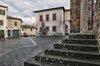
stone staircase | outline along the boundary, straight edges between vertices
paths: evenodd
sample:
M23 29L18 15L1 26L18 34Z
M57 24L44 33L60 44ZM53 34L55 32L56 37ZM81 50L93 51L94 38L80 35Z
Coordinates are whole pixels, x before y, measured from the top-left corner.
M38 55L34 57L36 58L34 58L36 62L40 63L44 63L43 64L35 65L37 64L33 63L34 65L32 66L100 66L100 56L98 48L98 43L95 37L95 35L79 34L75 34L77 35L69 35L69 39L66 39L62 40L62 44L55 44L54 43L53 48L47 49L44 51L45 52Z

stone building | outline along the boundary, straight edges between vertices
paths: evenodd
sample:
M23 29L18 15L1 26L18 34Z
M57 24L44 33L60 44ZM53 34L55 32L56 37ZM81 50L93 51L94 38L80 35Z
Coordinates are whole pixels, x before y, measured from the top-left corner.
M5 38L14 37L20 37L21 33L20 35L21 31L21 24L22 20L19 18L14 17L10 16L8 16L8 7L1 5L0 6L0 33L3 33L5 36Z
M95 0L71 0L71 31L74 33L91 33L95 32L95 16L94 13L95 15L94 10L94 6Z
M7 17L8 11L8 7L1 5L0 6L0 32L5 34L5 37L7 37L7 28L6 30L7 22Z
M36 36L36 27L32 25L22 25L21 28L21 35L23 36L25 34L28 36Z
M44 9L42 10L34 11L36 14L36 21L37 33L35 34L40 35L41 33L42 28L41 30L42 27L41 26L41 23L44 27L45 25L46 30L44 31L46 31L46 35L64 35L68 33L70 33L70 10L67 10L63 7L58 7L54 8ZM42 24L44 23L44 25Z
M73 33L69 35L69 38L67 38L63 39L61 43L59 43L53 44L53 47L51 48L49 48L45 50L43 51L45 52L37 54L36 56L28 60L24 65L27 66L31 65L36 66L43 66L41 65L48 66L100 66L100 60L99 45L98 40L96 38L96 33L95 35L97 28L96 30L95 26L98 25L98 32L100 28L99 22L100 16L100 0L97 1L96 3L97 9L96 7L96 16L94 11L95 11L94 6L95 0L74 0L70 0L72 1L74 5L72 5L73 8L71 12L72 16L71 14L71 26L72 26L71 28ZM97 21L95 21L95 15L96 17L96 19ZM76 3L75 1L76 1L78 2ZM75 20L76 22L73 21ZM97 22L97 24L95 23ZM91 34L92 33L94 34Z
M22 20L19 18L14 17L10 16L7 16L7 27L6 25L7 32L7 36L8 38L13 37L20 37L21 35L21 26Z

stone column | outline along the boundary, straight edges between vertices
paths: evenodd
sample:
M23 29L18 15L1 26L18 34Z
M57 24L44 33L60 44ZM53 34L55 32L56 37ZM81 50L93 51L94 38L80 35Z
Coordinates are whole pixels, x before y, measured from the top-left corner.
M81 28L80 26L81 33L95 34L95 27L94 14L94 2L96 1L92 0L82 0L81 3L81 8L80 6L81 10L80 9L81 13L81 20L80 18L81 22L80 20L81 24L80 22ZM90 5L90 3L91 3L91 4Z
M95 6L95 10L96 12L95 17L96 15L96 20L95 20L97 23L97 38L100 39L100 0L97 0Z
M96 11L95 16L96 16L96 20L95 20L97 24L97 36L99 47L99 54L100 52L100 0L96 0L95 9L95 13Z
M87 33L88 31L88 6L87 1L89 0L82 0L81 3L81 8L80 6L81 10L81 21L80 25L82 25L80 27L81 33Z

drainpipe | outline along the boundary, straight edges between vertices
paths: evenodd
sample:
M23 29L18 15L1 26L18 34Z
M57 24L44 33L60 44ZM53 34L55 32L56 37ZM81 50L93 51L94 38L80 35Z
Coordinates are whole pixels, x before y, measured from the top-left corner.
M65 20L64 10L62 10L62 19L63 29L63 33L61 34L65 35L65 23L64 18Z

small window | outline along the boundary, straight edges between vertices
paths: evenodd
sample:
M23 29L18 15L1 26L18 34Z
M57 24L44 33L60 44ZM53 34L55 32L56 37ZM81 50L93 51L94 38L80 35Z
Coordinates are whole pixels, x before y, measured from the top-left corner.
M17 26L17 22L14 22L14 26Z
M24 29L21 30L24 31Z
M33 29L30 30L33 31Z
M53 32L56 32L56 26L53 26L52 29Z
M5 10L0 10L0 15L5 15Z
M43 17L44 16L40 15L40 21L43 21Z
M0 25L3 25L3 20L0 20Z
M49 15L50 14L46 15L46 21L49 21Z
M42 27L41 28L40 26L39 31L42 32Z
M53 20L56 20L56 14L53 14Z
M46 31L49 32L49 27L46 27Z

